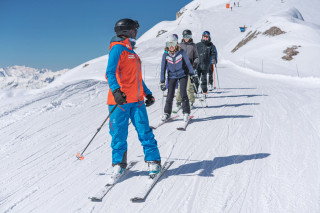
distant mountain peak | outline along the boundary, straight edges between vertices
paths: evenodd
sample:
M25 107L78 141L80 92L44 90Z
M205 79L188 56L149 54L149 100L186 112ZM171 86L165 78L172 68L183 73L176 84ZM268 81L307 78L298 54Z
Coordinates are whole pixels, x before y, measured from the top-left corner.
M55 72L46 68L40 69L24 66L15 65L7 67L3 68L0 68L0 89L38 89L44 87L55 80L55 79L63 74L69 70L65 69Z

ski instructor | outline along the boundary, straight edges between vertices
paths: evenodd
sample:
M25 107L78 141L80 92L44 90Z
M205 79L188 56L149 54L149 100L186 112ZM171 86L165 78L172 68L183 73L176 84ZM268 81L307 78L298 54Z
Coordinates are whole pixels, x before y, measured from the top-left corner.
M109 85L108 102L110 112L117 103L118 105L114 111L110 116L109 131L112 138L111 146L112 148L112 178L116 179L122 175L127 165L127 142L129 118L135 127L145 155L145 160L148 164L150 178L152 178L161 171L161 160L159 150L151 128L149 126L149 122L146 107L151 105L156 101L142 79L141 62L139 56L133 51L136 37L139 26L138 22L130 19L122 19L116 22L114 29L117 35L112 38L110 43L108 64L106 72L106 78ZM146 96L146 102L143 101Z

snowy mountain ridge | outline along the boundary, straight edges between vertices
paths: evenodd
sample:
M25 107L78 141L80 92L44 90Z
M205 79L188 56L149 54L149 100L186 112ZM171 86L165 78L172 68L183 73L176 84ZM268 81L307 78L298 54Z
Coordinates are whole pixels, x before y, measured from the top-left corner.
M49 84L53 82L57 78L65 73L70 69L65 69L58 71L54 72L48 69L39 69L23 66L12 66L4 68L0 68L0 89L38 89L44 87Z
M276 13L270 16L263 17L250 27L248 27L245 37L241 35L231 41L224 49L224 57L238 65L267 74L280 74L288 76L305 77L313 77L320 78L320 64L316 61L320 52L320 25L305 22L301 14L297 9L292 7L287 10Z

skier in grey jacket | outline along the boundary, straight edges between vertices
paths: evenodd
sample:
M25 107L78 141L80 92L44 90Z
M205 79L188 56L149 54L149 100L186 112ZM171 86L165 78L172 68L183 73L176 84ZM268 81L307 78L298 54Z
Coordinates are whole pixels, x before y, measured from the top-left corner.
M193 67L193 69L196 69L199 63L198 54L197 48L195 43L193 41L192 37L192 33L190 30L187 29L182 32L183 38L180 44L179 44L182 50L183 49L185 51ZM191 77L188 77L187 90L187 92L190 104L190 108L192 109L195 101L194 88L193 83L191 83L190 78ZM180 108L181 106L181 102L182 100L180 94L180 88L179 86L176 96L177 108Z

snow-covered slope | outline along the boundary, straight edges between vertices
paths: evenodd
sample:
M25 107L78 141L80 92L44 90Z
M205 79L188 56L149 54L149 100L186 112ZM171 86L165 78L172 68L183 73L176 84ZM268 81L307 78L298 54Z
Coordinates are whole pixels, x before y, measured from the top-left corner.
M163 94L158 85L159 79L158 72L165 39L168 33L180 33L186 28L193 30L195 41L199 41L202 30L210 30L220 53L218 68L220 89L209 93L207 98L208 108L202 108L201 103L196 100L196 109L192 111L194 118L185 132L175 130L182 117L154 131L163 161L171 154L170 159L175 161L143 203L131 203L129 199L144 185L147 167L143 159L143 151L134 128L130 123L128 142L128 159L139 161L127 178L114 187L101 203L93 203L88 200L103 185L110 174L111 158L110 137L107 124L100 132L87 150L83 161L76 160L75 154L83 150L109 112L106 106L108 87L104 77L108 56L103 56L72 69L37 94L31 93L17 94L13 97L5 96L0 103L0 154L2 158L0 166L0 212L320 212L320 111L320 80L316 77L312 79L289 76L280 71L275 74L261 73L261 69L256 69L261 63L253 60L244 67L237 61L241 51L253 55L254 42L264 45L267 38L279 45L281 40L308 42L305 38L309 38L310 49L317 48L318 43L312 43L317 36L303 35L299 29L318 34L316 21L319 16L315 8L320 9L319 1L280 1L262 0L258 1L242 0L239 8L233 8L232 12L224 7L227 1L195 0L182 9L183 13L177 20L162 22L152 28L138 40L137 51L142 57L144 79L156 98L155 104L148 109L150 123L158 123L163 109ZM259 29L263 32L275 24L289 33L273 37L264 37L260 34L232 55L230 51L244 38L249 31ZM300 56L311 54L301 46L301 52L291 61L302 60ZM306 22L289 17L298 10ZM238 27L246 24L249 28L245 34L241 34ZM310 76L310 74L299 69L301 76ZM270 51L284 51L276 45ZM280 61L276 61L274 67L282 69ZM272 53L257 52L269 58ZM157 37L159 30L169 31ZM290 29L298 34L295 39ZM270 23L263 24L267 19Z
M280 74L292 76L307 77L320 77L320 64L316 61L320 52L320 25L311 24L304 21L300 12L296 8L291 8L287 10L271 16L264 17L247 30L246 36L240 35L228 44L224 50L224 57L229 59L242 66L265 73L272 74Z
M23 66L11 66L13 67L0 68L0 89L38 89L44 87L52 82L58 77L62 75L68 71L68 69L66 69L54 72L50 70L46 69L41 69L41 70L29 67Z

